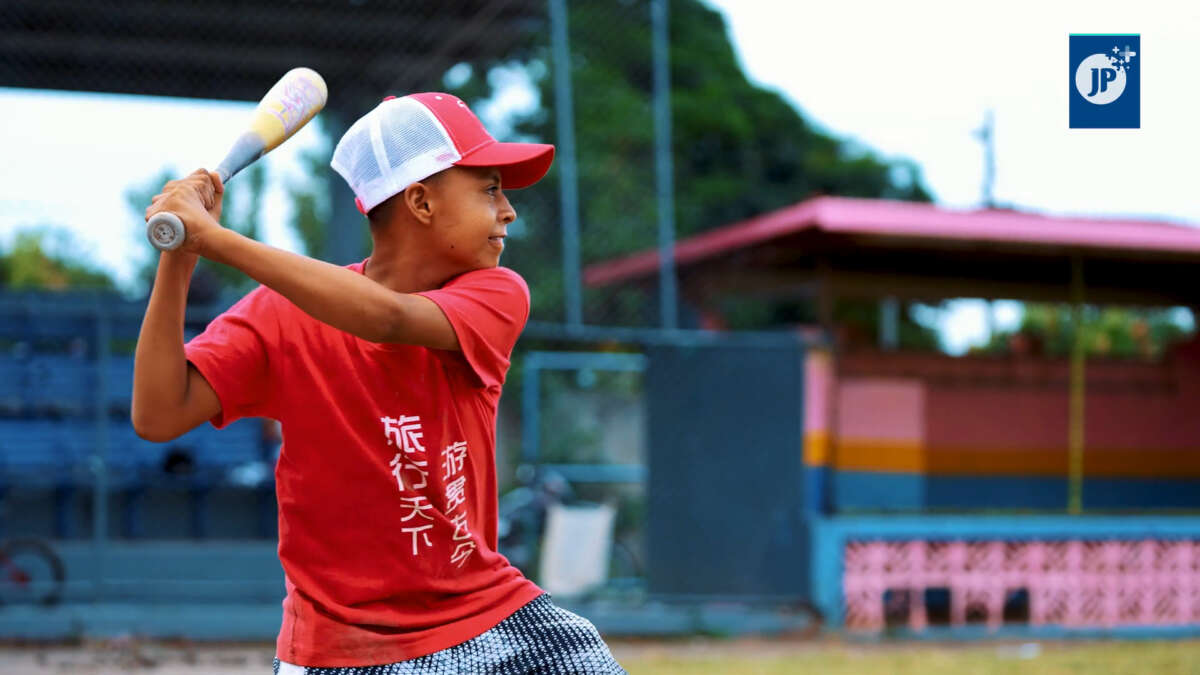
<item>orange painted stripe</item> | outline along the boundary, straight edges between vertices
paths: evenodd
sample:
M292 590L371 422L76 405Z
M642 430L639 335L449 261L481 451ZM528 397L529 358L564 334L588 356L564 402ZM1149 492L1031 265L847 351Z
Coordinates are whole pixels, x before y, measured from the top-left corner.
M982 476L1010 475L1066 476L1068 464L1067 448L982 448L944 447L926 448L911 442L856 440L841 440L833 450L833 467L843 470ZM1084 472L1086 476L1099 477L1161 478L1200 478L1200 448L1178 449L1148 448L1087 448L1084 454Z
M829 433L822 431L809 431L804 436L803 458L805 465L816 467L828 466L830 457L830 442Z
M925 473L926 469L924 452L922 446L915 442L868 440L838 440L834 449L832 465L839 470L853 470L910 473Z

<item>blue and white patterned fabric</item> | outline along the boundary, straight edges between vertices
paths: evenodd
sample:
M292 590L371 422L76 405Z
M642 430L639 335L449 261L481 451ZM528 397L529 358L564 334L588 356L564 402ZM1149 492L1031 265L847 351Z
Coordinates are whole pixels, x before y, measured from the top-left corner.
M537 598L488 631L462 644L415 659L385 665L350 667L303 667L274 660L274 675L522 675L547 674L594 675L625 674L596 629L588 620L554 605L547 595Z

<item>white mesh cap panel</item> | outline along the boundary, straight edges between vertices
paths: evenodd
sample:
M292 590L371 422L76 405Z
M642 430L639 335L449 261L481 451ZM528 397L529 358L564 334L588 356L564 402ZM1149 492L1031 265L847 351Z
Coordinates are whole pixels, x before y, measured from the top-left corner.
M347 182L367 211L412 184L451 166L462 158L444 128L425 106L412 98L399 98L385 101L353 124L334 149L331 165Z

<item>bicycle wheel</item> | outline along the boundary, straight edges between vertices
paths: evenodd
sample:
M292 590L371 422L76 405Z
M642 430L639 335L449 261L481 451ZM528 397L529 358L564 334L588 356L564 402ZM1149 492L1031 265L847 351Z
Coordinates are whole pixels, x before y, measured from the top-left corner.
M56 604L61 598L65 581L65 568L60 558L46 542L34 539L15 539L0 544L0 604L27 604L49 606Z

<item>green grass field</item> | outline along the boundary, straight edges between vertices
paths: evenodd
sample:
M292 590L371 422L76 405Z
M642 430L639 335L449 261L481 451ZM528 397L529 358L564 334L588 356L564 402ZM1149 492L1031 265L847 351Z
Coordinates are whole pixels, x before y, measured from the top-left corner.
M961 675L1024 674L1153 675L1200 674L1200 642L1076 642L1021 645L988 643L859 645L851 643L797 643L708 641L704 642L654 645L615 644L614 652L632 675L713 675L720 674L773 675L793 674L852 675Z
M1200 641L1160 642L1074 642L1015 644L979 643L934 644L912 643L859 644L831 638L818 641L797 641L700 639L665 642L613 640L613 652L632 675L973 675L1012 674L1161 675L1200 674ZM269 675L273 645L170 642L128 638L92 641L77 645L0 645L0 673L7 675L49 675L59 673L87 673L91 675Z

